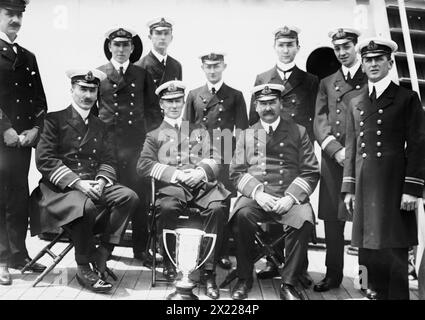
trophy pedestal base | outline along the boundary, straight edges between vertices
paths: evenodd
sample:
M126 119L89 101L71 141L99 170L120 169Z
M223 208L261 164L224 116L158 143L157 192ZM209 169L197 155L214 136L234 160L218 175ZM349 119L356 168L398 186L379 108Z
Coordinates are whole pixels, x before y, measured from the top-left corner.
M172 293L167 296L167 300L199 300L198 296L197 296L192 292L193 286L189 287L176 287L176 288L175 292Z

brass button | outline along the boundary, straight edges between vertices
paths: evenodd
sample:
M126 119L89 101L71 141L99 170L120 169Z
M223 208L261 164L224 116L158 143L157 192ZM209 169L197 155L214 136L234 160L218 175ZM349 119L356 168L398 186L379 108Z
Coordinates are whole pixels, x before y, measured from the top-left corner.
M19 120L20 118L20 116L17 116L16 119Z
M380 119L378 119L377 122L378 125L381 125L382 124L382 120Z
M78 159L78 155L76 153L74 156L75 159Z
M365 112L362 110L360 113L360 115L364 115Z
M117 112L115 112L115 116L118 116L120 114Z
M220 118L216 119L220 122L222 119Z
M15 83L15 86L18 86L18 83Z
M80 153L82 150L82 148L77 149L79 150Z
M82 138L80 135L77 139L80 141Z
M28 116L28 119L31 120L32 118L32 116Z
M293 113L290 115L293 117L295 117L295 114Z
M364 122L361 121L359 124L362 128L364 126Z
M293 98L292 103L295 104L296 102L295 98L294 100Z
M131 86L134 87L135 87L135 83L131 83Z
M339 91L340 88L337 86L335 88L336 91Z
M207 119L205 116L203 119L204 122L208 120Z
M284 170L280 170L279 173L282 174L284 173Z
M364 143L365 142L361 143L361 147L363 148L367 145Z
M33 100L31 99L28 100L30 101L28 102L33 103Z
M341 112L340 108L339 110L338 108L336 111L337 114L340 114Z
M337 102L340 102L341 100L342 99L338 97L337 100Z
M113 96L116 97L118 96L117 93L114 93Z
M223 108L219 108L219 112L222 112L223 110Z
M262 173L264 176L268 174L267 173L266 171L262 171L264 172Z
M285 163L281 161L281 162L278 163L281 165L283 165Z
M261 165L264 166L266 165L265 162L262 162Z
M131 93L131 97L135 97L135 94L133 93Z
M376 144L377 147L381 147L382 145L382 144L379 140Z
M336 134L337 137L340 137L341 134L338 132Z
M278 155L280 156L278 157L283 158L284 155L282 153Z
M114 106L118 106L118 103L114 103Z
M355 87L357 90L360 89L360 85L356 85L356 87Z
M96 153L96 149L93 149L93 153L95 154Z
M279 180L279 184L282 185L283 185L283 181L281 180Z
M367 156L366 152L365 154L364 152L362 155L363 158L366 158Z
M382 133L379 129L376 133L379 137Z
M336 121L336 125L340 125L340 121Z
M383 112L383 109L379 109L378 112L379 114L383 114L384 110Z
M116 88L117 86L117 84L113 84L113 87Z
M20 99L17 99L16 102L19 103L20 101Z
M132 125L132 121L130 119L128 122L129 125Z
M78 166L81 166L81 163L78 163Z
M382 155L382 154L383 153L379 152L376 154L379 159Z
M266 181L265 180L263 184L265 185L268 185L268 182Z
M133 115L133 112L131 111L130 110L129 115Z
M260 143L257 143L257 147L260 147Z
M129 104L132 106L134 106L134 103L132 102Z
M364 136L364 132L360 132L359 136L360 134L360 137L362 137Z
M94 138L94 142L97 142L97 138Z
M279 145L281 146L279 147L283 147L284 145L284 143L282 141Z
M87 159L91 161L93 159L91 157L87 157L89 158Z

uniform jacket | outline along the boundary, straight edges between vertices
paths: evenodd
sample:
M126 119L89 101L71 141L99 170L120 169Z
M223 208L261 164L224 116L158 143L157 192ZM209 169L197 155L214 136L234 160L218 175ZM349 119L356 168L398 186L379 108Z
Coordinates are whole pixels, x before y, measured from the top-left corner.
M313 123L315 108L315 104L319 81L316 76L301 70L296 65L286 83L280 78L276 66L271 69L261 74L257 75L254 86L267 83L274 83L284 85L285 89L282 94L283 102L283 107L281 115L283 117L293 118L296 123L305 127L311 140L314 142ZM259 120L259 116L256 110L255 104L252 98L249 116L249 124L252 125Z
M346 209L340 194L343 171L343 167L338 164L334 157L336 152L345 147L346 115L348 109L346 96L354 97L359 93L362 86L367 82L367 78L360 67L354 76L351 80L346 81L343 74L342 69L323 79L320 83L316 101L316 112L314 120L314 131L316 139L322 150L321 175L319 194L319 210L318 214L319 218L326 220L352 220Z
M296 205L287 213L281 216L275 214L274 219L279 222L299 229L305 221L314 222L313 212L309 203L309 197L318 183L319 177L319 169L318 162L314 154L314 150L305 128L296 124L290 119L282 119L272 136L267 135L260 122L242 132L237 144L234 157L230 166L230 177L237 189L242 195L236 202L232 214L236 213L241 208L252 205L252 197L253 190L262 185L265 192L274 196L281 197L289 194L296 198L300 205Z
M149 72L152 77L157 88L164 83L173 80L182 80L182 67L180 63L175 59L168 55L165 67L154 55L151 50L147 55L137 62L135 64L145 69Z
M194 201L199 206L206 209L211 202L225 200L230 194L217 179L220 169L219 161L213 148L212 148L205 130L186 121L182 121L182 127L179 132L167 122L163 121L161 125L147 135L137 166L137 171L140 176L145 177L152 177L159 182L157 184L157 189L161 195L173 196L184 202ZM192 168L202 168L207 176L207 181L201 182L200 185L192 189L185 185L172 183L171 180L176 170L194 169Z
M69 105L66 109L48 114L45 120L45 125L36 149L36 165L42 176L39 187L32 193L31 228L32 235L51 230L66 224L82 216L85 202L89 198L79 191L71 189L69 185L79 179L93 180L100 176L104 176L112 182L116 181L116 163L110 141L110 135L105 124L91 113L88 118L88 125L86 126L82 118L73 107Z
M39 72L35 55L26 49L18 45L17 48L17 54L15 54L11 46L3 40L0 40L0 133L2 137L5 130L13 127L19 135L23 131L38 126L42 128L44 116L47 109L46 99ZM0 147L4 145L3 138L0 138Z
M155 86L149 73L145 70L130 63L122 80L111 62L98 68L106 74L107 78L101 82L100 88L99 111L99 118L106 122L114 137L114 149L118 164L118 171L119 181L130 187L137 182L137 175L135 171L137 160L141 150L146 133L159 125L162 120L162 116L157 97L154 92Z
M343 175L342 192L355 194L355 209L353 217L353 230L352 241L353 245L363 248L375 249L392 248L403 248L417 244L416 218L414 211L408 212L400 210L401 197L403 193L421 197L424 183L424 156L425 130L424 113L418 97L414 92L398 86L392 82L378 99L376 103L372 103L368 95L368 86L364 84L359 95L350 100L350 110L347 114L346 143L346 158Z

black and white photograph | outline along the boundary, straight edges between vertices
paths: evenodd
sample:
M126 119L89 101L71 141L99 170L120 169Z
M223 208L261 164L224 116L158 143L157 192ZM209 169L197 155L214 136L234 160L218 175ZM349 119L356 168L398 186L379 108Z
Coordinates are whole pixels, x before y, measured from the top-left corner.
M78 300L163 301L149 311L164 319L235 315L251 320L266 312L271 299L273 309L289 305L281 300L358 300L370 306L377 300L425 300L425 212L423 203L425 172L425 0L0 0L0 300Z

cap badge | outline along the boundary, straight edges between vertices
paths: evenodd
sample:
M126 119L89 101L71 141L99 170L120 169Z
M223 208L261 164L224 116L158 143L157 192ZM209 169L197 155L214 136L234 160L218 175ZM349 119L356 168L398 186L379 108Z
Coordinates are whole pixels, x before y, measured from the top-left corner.
M374 41L370 41L367 47L368 50L377 50L378 48L378 46Z
M85 75L85 80L88 81L93 81L94 79L93 73L90 71Z
M117 36L126 36L127 33L126 32L124 29L120 28L117 32Z
M338 28L338 31L336 35L337 38L345 38L346 36L346 32L345 34L344 29L340 28L339 30Z
M286 26L284 26L282 32L283 34L288 35L290 34L290 29Z
M207 56L209 60L216 60L217 59L217 55L213 53L211 53Z
M176 88L175 83L174 85L173 83L169 85L167 90L171 92L174 91L176 91Z
M262 94L267 95L271 93L272 92L270 88L268 87L270 86L265 86L263 90L262 89Z

